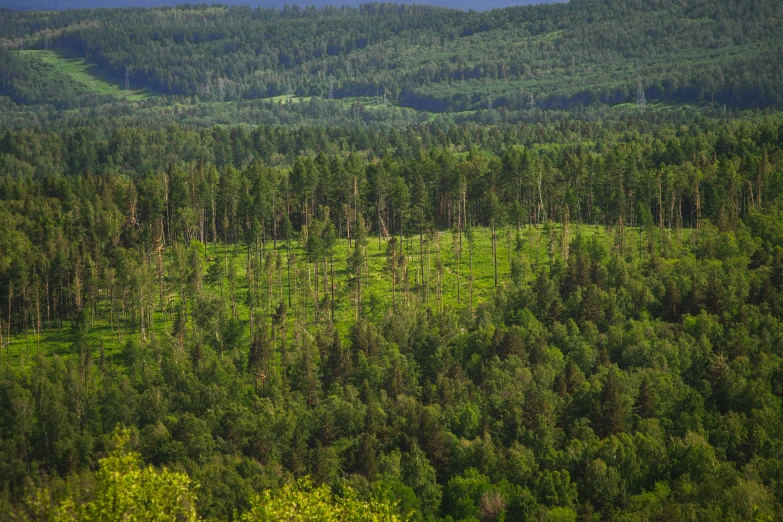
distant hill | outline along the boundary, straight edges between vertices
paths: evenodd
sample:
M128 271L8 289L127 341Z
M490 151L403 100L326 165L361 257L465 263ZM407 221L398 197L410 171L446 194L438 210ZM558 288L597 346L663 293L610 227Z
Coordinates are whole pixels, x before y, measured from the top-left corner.
M465 112L486 109L565 109L594 104L613 105L635 101L639 80L649 101L726 104L730 107L783 106L783 3L779 0L685 0L681 2L628 0L573 0L567 3L545 4L475 12L420 5L379 3L350 7L258 9L207 4L147 9L104 9L37 12L8 10L0 18L0 47L16 50L21 36L27 49L42 49L48 31L51 48L95 65L93 71L112 83L124 85L126 69L135 88L186 99L190 102L271 99L281 96L343 99L350 103L362 98L428 112ZM57 72L16 62L19 53L6 53L4 69L17 72L0 76L0 93L27 104L58 99L61 107L73 107L73 96L53 82Z

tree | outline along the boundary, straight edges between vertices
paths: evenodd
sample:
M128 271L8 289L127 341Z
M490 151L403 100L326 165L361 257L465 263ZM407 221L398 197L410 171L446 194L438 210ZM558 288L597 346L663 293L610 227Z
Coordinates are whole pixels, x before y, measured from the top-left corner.
M331 314L331 320L334 321L335 309L335 291L334 268L334 248L337 242L337 234L333 223L327 216L327 220L323 229L322 235L325 252L328 252L330 271L330 278ZM326 280L326 273L323 278Z
M501 210L498 198L494 192L490 192L487 196L487 211L489 218L491 228L492 240L492 258L494 274L494 285L496 289L498 285L497 246L497 227L501 218Z
M643 379L639 389L639 394L636 403L636 408L639 415L643 418L649 418L655 415L656 406L654 397L648 377L646 375Z
M307 238L305 244L305 248L307 256L309 262L313 263L315 278L315 283L314 287L315 293L314 309L316 324L318 321L318 292L320 280L319 277L319 269L320 263L324 255L324 243L322 235L324 224L318 220L313 220L308 228L303 227L303 231L307 230Z
M331 522L395 522L399 520L394 504L387 500L374 498L363 500L354 489L346 485L341 488L342 495L334 495L326 484L317 487L306 477L273 492L269 491L252 499L250 509L239 518L243 522L273 522L284 520L291 522L308 522L312 521Z
M616 373L613 369L608 372L601 394L600 423L600 431L605 436L616 434L623 432L625 428L625 408L623 404L619 385L617 381Z
M366 262L366 249L367 243L366 230L364 220L360 215L355 227L354 238L354 246L353 251L348 259L348 268L354 282L356 290L355 297L355 317L357 321L361 314L362 290L362 277L364 266Z
M440 485L436 483L435 471L424 453L415 443L403 460L402 467L403 480L408 486L412 488L421 502L422 513L426 516L434 516L440 504L442 494Z
M162 522L171 521L196 521L196 485L186 474L142 466L141 455L126 450L130 437L130 431L117 428L113 440L115 448L109 456L99 461L100 468L96 474L94 496L90 501L80 504L72 493L52 508L50 493L44 489L36 491L27 501L27 515L42 520L83 522L125 520Z
M469 309L472 315L474 306L474 284L473 261L473 253L475 242L475 234L472 226L467 225L464 230L465 235L468 243L469 263Z
M392 286L392 296L393 312L396 312L396 291L398 266L402 260L402 255L398 248L398 242L396 236L392 236L387 244L386 255L387 266L391 276Z

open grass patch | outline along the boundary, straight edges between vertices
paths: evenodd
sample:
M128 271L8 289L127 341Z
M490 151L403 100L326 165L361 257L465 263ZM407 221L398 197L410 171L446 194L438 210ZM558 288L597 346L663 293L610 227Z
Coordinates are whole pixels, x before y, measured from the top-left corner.
M152 94L149 89L131 83L131 90L127 91L124 88L124 82L120 82L101 69L97 64L89 62L85 59L62 51L52 50L31 50L29 54L54 68L54 74L66 75L83 86L86 91L92 91L97 94L118 96L133 101L140 101L146 99Z

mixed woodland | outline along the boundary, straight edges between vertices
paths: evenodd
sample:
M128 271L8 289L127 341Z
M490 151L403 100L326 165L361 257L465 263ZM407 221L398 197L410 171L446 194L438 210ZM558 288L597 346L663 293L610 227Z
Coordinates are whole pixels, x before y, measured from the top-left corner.
M473 12L409 5L267 9L198 5L148 9L0 12L0 520L197 520L504 521L775 520L783 518L783 120L780 113L783 5L771 0L716 1L575 0L569 3ZM640 85L649 105L634 105Z
M114 454L115 427L124 427L135 459L182 474L199 485L194 507L201 518L228 519L271 505L255 498L298 479L363 498L387 499L395 516L416 520L773 519L780 515L783 372L783 212L783 127L773 119L709 120L689 126L651 123L641 116L635 123L484 126L394 131L220 127L198 130L133 128L60 132L6 131L0 143L4 174L0 180L0 312L2 331L0 458L4 511L26 516L55 509L69 494L86 503L102 486L98 460Z
M783 6L774 0L660 2L637 0L576 0L565 3L518 7L477 12L416 5L368 4L355 8L322 7L270 9L202 4L164 8L51 11L4 11L0 21L0 92L17 111L37 107L40 116L54 109L103 106L107 99L74 85L48 65L18 52L20 39L27 50L49 49L86 58L108 77L123 84L127 71L133 84L163 99L201 108L209 102L241 102L285 96L356 101L362 97L412 109L455 113L502 107L512 111L531 110L530 96L541 109L562 109L598 104L615 104L635 100L640 79L649 100L718 104L738 108L779 106L783 81L780 59L783 39Z

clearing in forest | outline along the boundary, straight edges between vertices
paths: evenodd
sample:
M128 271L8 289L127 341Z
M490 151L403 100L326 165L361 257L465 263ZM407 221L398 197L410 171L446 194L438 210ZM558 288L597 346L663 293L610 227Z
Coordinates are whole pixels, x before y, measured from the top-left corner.
M120 96L132 101L140 101L148 98L151 94L147 88L138 88L139 86L131 82L131 90L127 91L124 88L124 82L118 81L100 68L97 64L88 62L85 58L68 54L62 51L43 50L26 51L41 61L54 67L57 74L66 74L75 81L84 85L87 90L93 90L99 94Z

